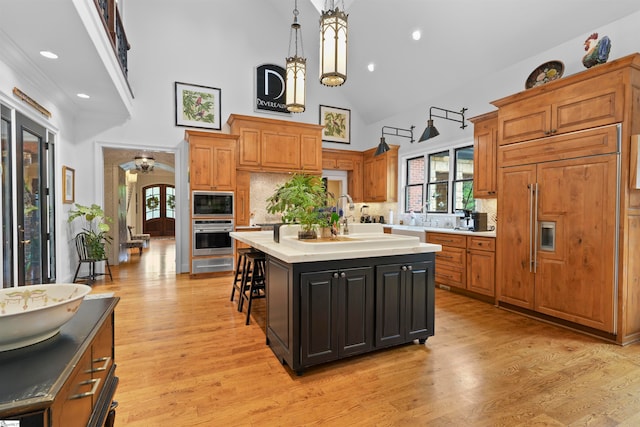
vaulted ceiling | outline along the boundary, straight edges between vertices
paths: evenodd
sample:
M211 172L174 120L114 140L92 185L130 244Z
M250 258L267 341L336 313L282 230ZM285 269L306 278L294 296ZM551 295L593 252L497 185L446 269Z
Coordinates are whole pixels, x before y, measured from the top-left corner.
M531 2L507 0L344 0L349 22L348 41L349 45L348 78L342 89L365 123L375 122L415 106L424 110L426 114L430 99L439 97L482 76L489 75L576 37L588 37L595 29L640 10L640 0L538 0ZM267 0L285 16L291 16L294 0ZM325 0L298 0L299 5L309 1L321 9ZM413 30L420 30L423 34L419 41L411 40ZM317 40L317 28L303 34ZM369 72L366 68L369 63L375 63L375 72ZM581 55L583 45L576 45L576 55ZM305 39L305 49L312 50Z
M595 29L640 10L640 0L538 0L532 3L513 0L345 0L344 4L349 16L349 49L348 80L340 89L366 125L378 121L414 106L426 110L430 98L442 97L456 88L577 37L585 37ZM85 91L95 94L91 105L97 114L113 111L129 114L131 106L123 104L122 88L113 89L113 82L91 43L77 11L71 4L84 4L85 0L22 0L3 3L0 15L0 53L15 69L29 73L31 78L41 80L40 84L54 86L59 101L74 105L80 111L85 108L82 100L76 97L76 89L80 80ZM242 0L249 5L254 1L268 2L276 16L282 16L283 25L290 25L294 0ZM324 8L324 0L298 0L298 7L307 14L318 14L312 19L304 19L317 25L320 9ZM304 25L306 56L317 55L318 28ZM65 56L65 60L54 64L37 54L44 44ZM163 0L180 2L185 7L201 5L201 0ZM413 41L410 34L417 29L422 31L422 39ZM366 70L369 63L375 63L375 72ZM577 55L582 46L576 46Z

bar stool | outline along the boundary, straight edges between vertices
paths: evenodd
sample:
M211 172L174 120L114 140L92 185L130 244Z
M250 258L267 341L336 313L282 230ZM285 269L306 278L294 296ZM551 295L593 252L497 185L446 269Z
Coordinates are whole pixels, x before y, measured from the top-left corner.
M232 290L230 300L233 301L236 289L241 294L241 285L243 278L243 276L247 266L246 254L257 251L252 247L247 248L237 248L237 260L234 279L232 286ZM240 299L238 302L240 303Z
M238 307L238 311L242 312L243 302L247 300L247 306L246 325L250 324L250 313L253 299L266 298L266 283L265 279L266 263L266 258L263 252L256 251L245 254L246 260L246 266L241 285L240 296Z

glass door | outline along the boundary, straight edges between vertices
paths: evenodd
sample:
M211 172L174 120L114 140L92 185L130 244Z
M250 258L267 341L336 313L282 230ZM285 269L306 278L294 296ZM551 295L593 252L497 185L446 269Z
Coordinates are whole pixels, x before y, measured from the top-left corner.
M0 104L1 120L1 126L0 130L1 140L1 159L0 168L2 177L2 181L0 189L1 195L0 217L2 224L2 244L0 248L2 256L2 287L5 288L13 286L14 280L14 268L13 235L12 170L12 164L11 119L10 110L6 107Z
M52 176L53 162L52 156L48 150L46 129L18 113L16 119L16 178L17 186L16 190L17 213L16 217L17 239L18 283L26 285L42 283L48 283L55 280L54 270L50 270L50 261L53 257L53 230L49 231L49 222L53 215L54 207L50 200L53 195L53 191L49 185Z

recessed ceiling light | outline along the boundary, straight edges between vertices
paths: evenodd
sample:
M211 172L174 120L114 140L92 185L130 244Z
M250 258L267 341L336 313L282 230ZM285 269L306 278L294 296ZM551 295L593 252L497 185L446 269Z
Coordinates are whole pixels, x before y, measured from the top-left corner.
M58 57L59 56L50 51L40 51L40 54L44 57L50 59L57 59Z
M83 93L79 93L78 92L77 97L84 99L88 99L91 97L88 95Z
M412 34L413 41L414 40L420 40L421 36L421 34L420 30L415 30Z
M373 63L369 63L367 67L370 72L373 72L375 69L375 64Z

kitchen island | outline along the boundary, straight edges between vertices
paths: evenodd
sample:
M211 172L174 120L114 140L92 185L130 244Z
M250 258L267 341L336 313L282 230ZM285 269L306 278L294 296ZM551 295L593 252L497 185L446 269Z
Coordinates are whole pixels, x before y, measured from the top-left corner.
M297 240L297 226L281 226L279 243L273 241L273 231L245 232L232 232L231 237L266 253L267 286L266 335L267 343L281 363L285 363L299 375L311 366L414 341L423 343L434 334L434 281L435 253L441 249L441 245L421 243L416 237L384 234L381 224L350 224L350 235L338 236L338 240L324 239L305 241Z

